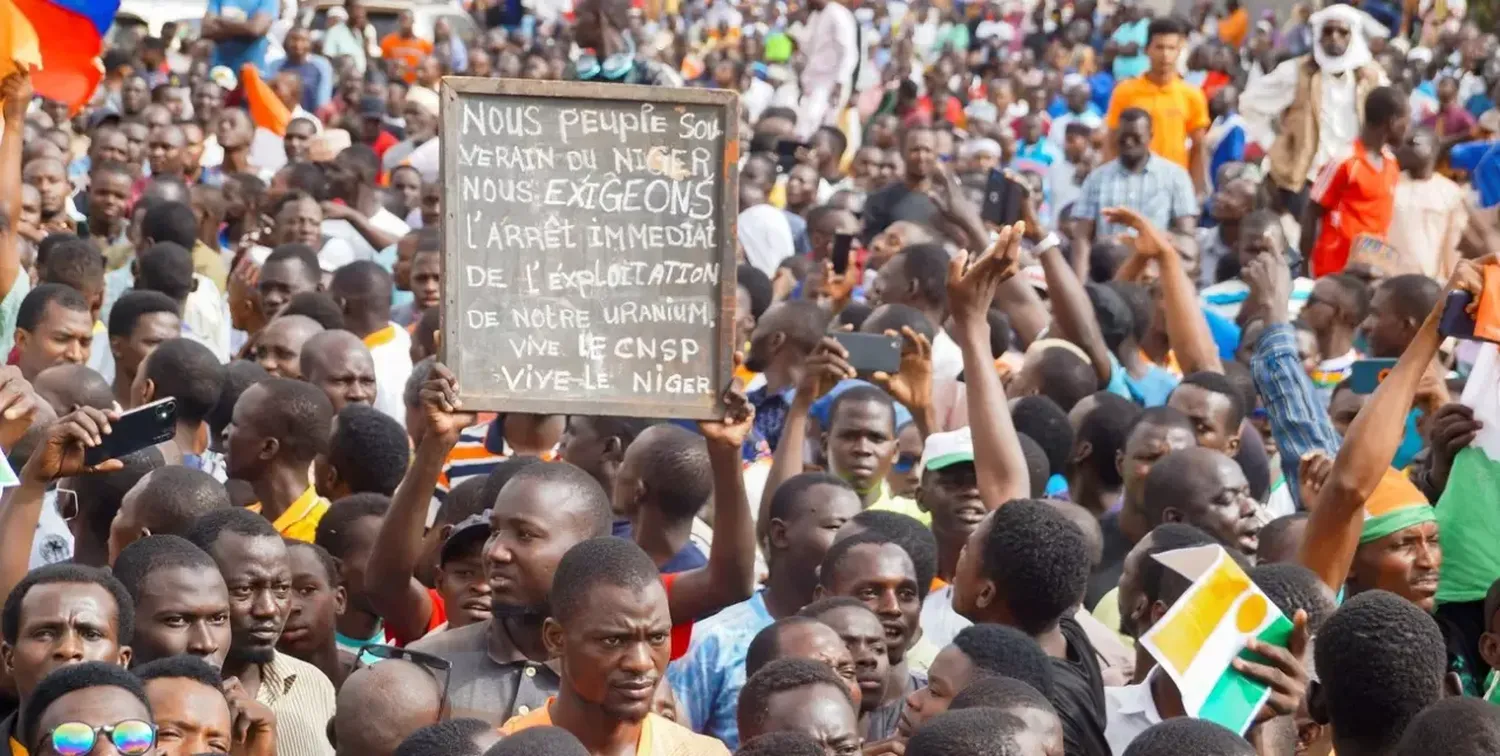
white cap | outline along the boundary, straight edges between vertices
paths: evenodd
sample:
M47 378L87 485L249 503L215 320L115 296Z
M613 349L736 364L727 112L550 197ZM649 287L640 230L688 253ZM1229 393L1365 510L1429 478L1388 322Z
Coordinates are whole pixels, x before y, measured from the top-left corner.
M406 101L420 107L434 116L439 115L440 102L438 93L428 88L419 86L412 86L406 94Z
M953 431L934 433L927 437L920 462L922 470L936 471L952 465L965 462L973 463L974 459L972 432L968 425Z

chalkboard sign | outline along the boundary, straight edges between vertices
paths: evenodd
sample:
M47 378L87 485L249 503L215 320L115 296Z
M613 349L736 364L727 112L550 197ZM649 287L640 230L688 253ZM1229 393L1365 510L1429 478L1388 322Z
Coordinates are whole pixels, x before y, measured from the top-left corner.
M442 84L444 299L441 359L456 373L466 410L717 419L723 416L722 393L732 380L736 261L738 95L731 91L589 83L446 77Z

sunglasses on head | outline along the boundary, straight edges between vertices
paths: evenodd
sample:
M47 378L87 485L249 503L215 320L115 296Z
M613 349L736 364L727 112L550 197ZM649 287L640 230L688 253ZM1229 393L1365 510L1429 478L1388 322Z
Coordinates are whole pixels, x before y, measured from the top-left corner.
M66 722L58 725L48 735L54 752L62 756L83 756L93 750L101 734L108 738L118 752L126 756L142 756L151 751L156 741L156 726L143 720L129 719L114 724L95 727L81 722Z
M443 719L447 708L452 665L450 661L437 656L409 649L380 644L367 644L361 648L357 657L362 660L369 656L379 660L404 660L422 667L432 674L441 685L440 710L439 722Z
M906 474L912 471L916 466L920 459L920 455L912 453L905 453L898 455L893 464L893 470L899 474Z

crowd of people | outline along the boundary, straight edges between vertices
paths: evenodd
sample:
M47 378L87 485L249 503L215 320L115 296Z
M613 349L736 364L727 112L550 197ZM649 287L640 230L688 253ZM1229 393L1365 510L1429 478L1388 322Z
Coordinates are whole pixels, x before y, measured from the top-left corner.
M1295 6L1286 18L1204 0L1183 17L1137 3L895 2L475 2L446 17L416 5L387 20L353 0L327 8L259 0L211 0L200 26L115 34L97 96L79 110L38 95L25 71L0 82L0 442L15 478L0 498L0 748L11 756L620 756L1249 756L1487 756L1500 752L1499 437L1500 347L1450 336L1500 294L1491 153L1500 129L1500 43L1456 2ZM438 89L448 75L725 88L741 93L735 330L736 376L718 421L473 411L439 353L444 283ZM1268 693L1243 733L1197 717L1180 680L1140 642L1194 586L1156 557L1197 546L1221 549L1294 626L1286 647L1253 640L1231 668ZM168 399L176 411L170 440L99 462L125 412ZM901 342L899 370L865 374L833 333L883 334ZM263 80L292 119L268 124L251 88Z

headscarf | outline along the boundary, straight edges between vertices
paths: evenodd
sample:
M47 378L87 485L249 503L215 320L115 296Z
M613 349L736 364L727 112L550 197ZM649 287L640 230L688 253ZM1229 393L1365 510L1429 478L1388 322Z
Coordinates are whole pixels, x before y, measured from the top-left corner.
M739 243L744 250L746 262L763 272L768 277L773 277L780 262L794 253L794 241L791 229L783 211L769 204L759 204L742 211L738 217L737 234Z
M1367 31L1365 15L1358 10L1346 4L1333 4L1315 13L1309 18L1312 29L1312 53L1321 71L1333 74L1340 74L1354 70L1371 62L1372 58L1366 38ZM1320 43L1322 26L1330 20L1343 22L1350 30L1350 39L1348 47L1342 55L1332 56L1325 52Z
M1433 508L1425 496L1400 471L1388 469L1383 478L1365 504L1365 514L1360 543L1366 544L1409 527L1436 520Z

